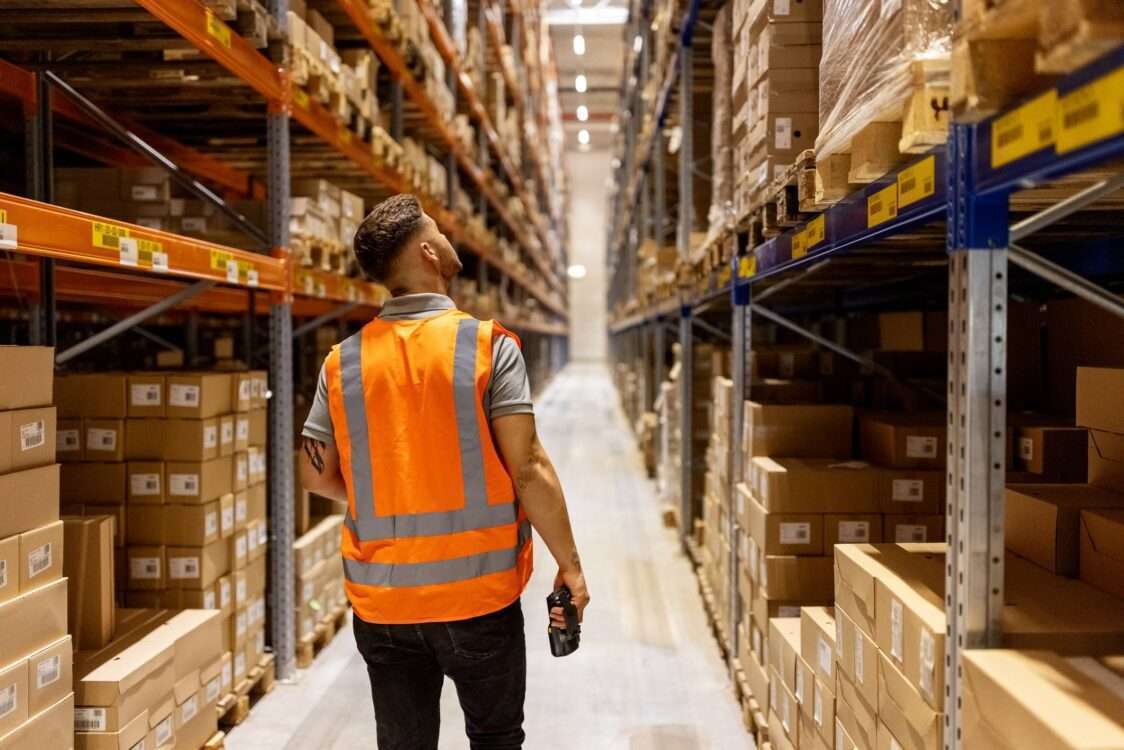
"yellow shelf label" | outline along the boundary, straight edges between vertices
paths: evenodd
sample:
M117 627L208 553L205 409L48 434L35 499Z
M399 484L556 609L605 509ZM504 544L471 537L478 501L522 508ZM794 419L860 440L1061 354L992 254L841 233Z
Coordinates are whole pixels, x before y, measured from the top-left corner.
M935 193L935 156L931 155L920 162L906 169L899 173L897 183L898 192L897 197L897 206L899 210L931 196Z
M807 224L805 231L806 250L810 250L818 244L824 241L826 234L826 221L824 215L820 215Z
M732 273L730 266L726 265L721 268L718 274L718 280L719 286L724 286L729 283Z
M339 140L344 144L350 144L352 139L352 134L350 130L345 126L341 125L339 129Z
M309 96L306 92L299 88L293 87L293 100L296 105L303 109L307 110L310 105L310 100Z
M120 250L120 242L121 238L127 238L131 235L127 228L106 222L96 221L91 221L92 233L92 242L94 246L117 251Z
M4 224L8 223L7 220L7 213L5 209L0 209L0 223L4 223Z
M1057 153L1063 154L1097 142L1124 132L1124 67L1113 72L1062 97L1057 108Z
M756 273L757 264L755 255L751 254L740 258L738 266L738 274L739 278L752 278Z
M802 258L807 253L806 229L793 234L791 242L791 259L795 259Z
M998 168L1054 144L1057 137L1058 101L1056 91L1052 90L997 119L991 125L991 167Z
M215 15L211 9L206 9L206 27L207 33L225 48L230 49L232 44L232 33L230 27Z
M873 228L892 219L897 216L897 182L868 197L868 228Z
M210 266L211 270L220 272L227 273L229 262L233 260L233 254L229 252L212 249L210 252Z

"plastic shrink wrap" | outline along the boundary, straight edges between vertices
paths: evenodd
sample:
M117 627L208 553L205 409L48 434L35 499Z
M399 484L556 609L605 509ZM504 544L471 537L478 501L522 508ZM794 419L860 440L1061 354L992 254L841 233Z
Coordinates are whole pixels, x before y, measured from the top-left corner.
M715 72L715 80L713 104L712 137L711 141L713 169L711 188L711 203L708 216L709 237L716 236L728 223L733 210L733 198L734 186L733 167L731 95L733 68L731 33L732 5L728 3L722 7L715 19L711 54Z

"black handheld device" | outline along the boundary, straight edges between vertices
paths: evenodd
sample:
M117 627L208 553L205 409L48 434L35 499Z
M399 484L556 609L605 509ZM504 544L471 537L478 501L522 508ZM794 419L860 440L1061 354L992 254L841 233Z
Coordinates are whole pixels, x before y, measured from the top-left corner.
M556 627L551 619L548 623L548 638L552 655L556 657L564 657L574 652L579 648L581 630L576 606L573 605L571 592L566 586L562 586L546 598L548 615L553 608L560 607L563 611L566 624L565 628Z

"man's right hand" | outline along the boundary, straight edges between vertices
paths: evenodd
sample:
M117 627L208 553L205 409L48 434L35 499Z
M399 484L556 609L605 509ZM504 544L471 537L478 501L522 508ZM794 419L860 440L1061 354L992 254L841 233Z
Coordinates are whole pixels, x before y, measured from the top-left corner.
M573 604L577 610L579 622L583 619L584 608L590 603L590 598L583 573L579 570L573 569L565 571L560 570L555 578L554 587L555 592L564 585L570 590ZM561 607L555 607L550 612L552 623L559 627L565 627L565 618Z

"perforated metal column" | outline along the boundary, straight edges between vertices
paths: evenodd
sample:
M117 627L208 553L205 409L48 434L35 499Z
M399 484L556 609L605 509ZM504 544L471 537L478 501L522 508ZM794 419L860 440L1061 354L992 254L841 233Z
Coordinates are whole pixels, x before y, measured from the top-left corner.
M743 556L740 547L739 519L742 515L737 487L745 472L743 444L744 436L744 402L750 396L752 336L750 296L751 290L748 285L739 286L735 284L732 293L733 298L732 317L732 394L730 435L729 490L731 499L728 528L729 554L729 638L730 642L729 665L732 673L737 667L738 639L739 635L737 625L741 618L741 604L739 594L739 569Z
M680 309L679 334L681 363L680 370L680 424L681 428L680 443L681 454L680 511L679 531L681 540L684 544L693 531L692 502L693 427L692 420L693 364L693 342L692 319L693 312L690 306L683 305Z

